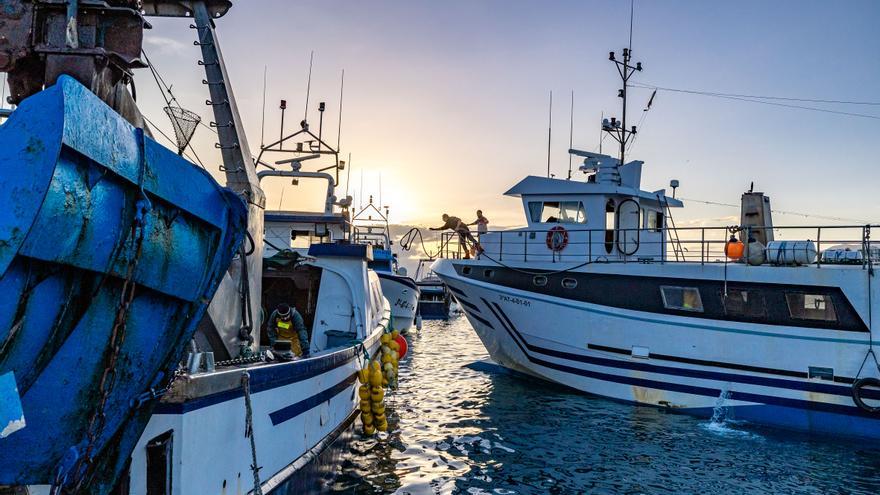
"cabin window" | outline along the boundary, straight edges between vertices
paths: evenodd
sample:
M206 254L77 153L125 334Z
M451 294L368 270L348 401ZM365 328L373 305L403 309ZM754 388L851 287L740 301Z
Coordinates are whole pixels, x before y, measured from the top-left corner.
M572 278L564 278L561 283L562 287L566 289L572 289L576 288L578 284L577 280L576 280Z
M729 316L752 318L762 318L766 316L766 307L764 295L756 291L750 291L735 289L728 289L726 297L722 291L721 295L725 312Z
M605 212L606 212L605 223L605 246L606 253L610 254L613 249L615 229L616 228L615 215L616 207L613 199L609 199L606 203Z
M791 318L803 320L834 322L837 318L832 298L830 295L811 294L801 293L786 293L786 298Z
M538 275L533 277L533 284L536 286L542 287L547 285L548 281L547 277L542 275Z
M485 278L489 278L493 277L494 273L494 270L490 269L486 269L483 274Z
M703 312L703 306L700 294L699 289L690 287L660 286L661 294L664 306L667 309L680 310L698 312Z
M471 272L471 268L470 266L466 266L462 268L462 273L465 275L469 275Z
M658 232L662 230L663 226L663 213L658 211L647 210L644 212L645 224L645 228L650 231L654 232Z
M586 213L582 202L578 201L573 201L551 202L529 202L529 211L532 222L551 223L586 223Z

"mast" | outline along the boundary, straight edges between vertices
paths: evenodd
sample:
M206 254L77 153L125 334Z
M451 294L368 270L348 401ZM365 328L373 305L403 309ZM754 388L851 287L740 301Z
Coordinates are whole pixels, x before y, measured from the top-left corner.
M617 94L622 100L622 115L620 121L613 117L609 121L603 118L602 129L613 137L619 144L619 167L625 164L626 145L637 132L636 126L632 126L631 129L627 129L626 124L627 98L628 82L631 76L636 72L642 71L642 67L641 62L637 62L634 66L631 64L632 52L631 48L623 48L622 53L622 61L617 59L614 51L609 53L609 60L615 63L622 81L622 87ZM618 184L620 183L620 178L618 174L615 179Z

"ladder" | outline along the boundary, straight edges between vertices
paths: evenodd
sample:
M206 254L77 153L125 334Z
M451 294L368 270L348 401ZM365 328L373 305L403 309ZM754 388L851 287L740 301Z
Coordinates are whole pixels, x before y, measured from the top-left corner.
M668 224L671 225L671 229L664 227L667 231L669 236L669 241L673 249L676 261L685 261L685 255L682 247L680 241L671 211L671 210L664 194L661 203L664 205L666 217L668 220Z

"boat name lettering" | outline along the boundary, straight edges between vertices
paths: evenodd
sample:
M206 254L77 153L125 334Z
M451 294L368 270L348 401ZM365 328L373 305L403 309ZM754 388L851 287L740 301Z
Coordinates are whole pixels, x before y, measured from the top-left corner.
M512 297L504 295L499 295L499 300L523 306L527 307L531 307L531 301L524 299L516 297Z

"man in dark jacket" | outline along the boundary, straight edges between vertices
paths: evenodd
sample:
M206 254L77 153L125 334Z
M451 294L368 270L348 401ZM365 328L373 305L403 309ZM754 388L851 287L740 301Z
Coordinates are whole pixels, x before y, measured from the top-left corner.
M451 216L445 213L441 216L445 223L441 226L436 228L430 228L430 230L440 231L449 229L454 231L458 234L461 246L465 249L465 259L470 259L471 245L477 250L480 250L479 244L470 232L469 228L459 217Z
M282 339L291 341L291 348L293 353L297 356L308 357L309 353L309 336L302 317L296 309L285 303L281 303L272 313L269 318L267 326L267 331L270 345L273 345L277 339Z

